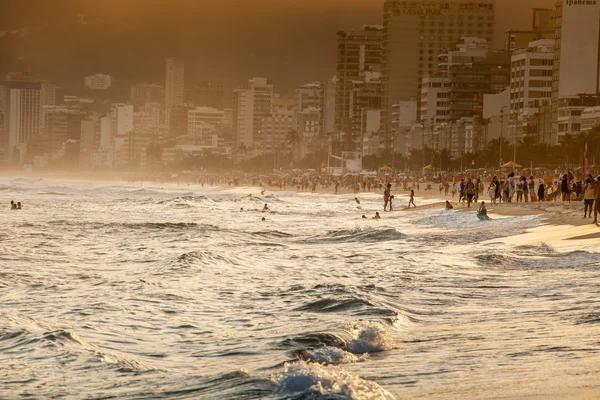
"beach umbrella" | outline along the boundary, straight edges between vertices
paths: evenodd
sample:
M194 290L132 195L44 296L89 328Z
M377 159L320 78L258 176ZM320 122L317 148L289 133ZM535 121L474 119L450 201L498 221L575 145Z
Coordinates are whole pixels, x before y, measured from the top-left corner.
M503 168L524 168L521 165L517 164L516 164L512 161L509 162L501 166Z

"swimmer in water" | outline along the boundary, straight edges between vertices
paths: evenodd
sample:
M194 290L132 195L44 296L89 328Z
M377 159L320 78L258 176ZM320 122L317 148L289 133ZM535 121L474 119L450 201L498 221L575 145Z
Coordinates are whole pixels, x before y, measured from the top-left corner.
M362 215L362 219L367 219L366 215Z
M360 200L357 198L355 198L355 202L358 204L360 204Z
M14 201L12 201L10 202L11 206L11 210L13 210L17 209L17 207Z
M263 206L263 211L270 211L270 210L267 204L265 202L264 208Z
M452 204L448 201L446 201L446 205L445 209L448 210L452 210L453 208Z
M17 207L18 210L21 210L22 208L22 206L20 202L18 202L16 207Z
M266 221L265 217L262 217L262 221Z
M244 211L243 206L241 209L240 207L240 211Z
M379 212L376 212L376 215L372 218L375 219L381 219Z
M266 190L262 190L261 193L261 195L264 195Z

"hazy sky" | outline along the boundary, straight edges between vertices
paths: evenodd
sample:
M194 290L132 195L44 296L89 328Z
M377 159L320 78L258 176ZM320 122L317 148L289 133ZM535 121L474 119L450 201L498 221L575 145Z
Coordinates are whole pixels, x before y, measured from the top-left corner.
M314 80L323 80L335 74L335 34L336 30L356 28L365 23L381 24L383 0L229 0L216 1L195 0L0 0L0 31L43 26L41 30L22 35L6 34L0 38L0 73L24 67L53 79L63 81L75 78L74 84L79 85L84 74L102 72L114 74L124 84L143 80L161 82L164 78L164 58L170 54L186 60L189 80L214 80L232 88L240 84L247 78L258 75L271 77L281 92L290 92L295 85ZM497 45L501 45L504 31L508 29L527 29L530 25L531 7L552 7L554 0L497 0ZM68 87L70 82L61 82Z

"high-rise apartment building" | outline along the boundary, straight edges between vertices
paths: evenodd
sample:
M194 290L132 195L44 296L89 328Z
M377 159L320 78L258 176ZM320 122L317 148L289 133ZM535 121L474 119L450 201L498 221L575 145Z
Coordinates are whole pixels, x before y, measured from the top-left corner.
M68 141L75 143L80 141L82 132L82 122L85 117L85 113L77 110L70 109L65 106L44 106L45 124L45 133L48 143L48 152L51 160L61 160L65 158ZM79 156L78 154L72 161L77 165Z
M579 132L581 113L590 100L589 95L596 95L600 87L600 1L590 0L557 0L555 14L555 36L552 93L552 141L557 144L564 135Z
M554 39L554 28L553 19L554 9L534 8L532 11L532 26L531 30L510 30L505 33L505 50L512 52L516 49L521 48L526 48L530 42L542 39Z
M484 38L493 49L496 0L430 0L421 2L396 0L385 0L384 5L382 83L382 119L381 128L383 135L383 144L385 148L391 148L393 142L391 126L392 122L391 113L392 106L400 101L406 101L420 96L421 82L424 76L433 75L438 71L437 56L444 49L453 47L464 36Z
M554 39L542 39L529 43L529 47L515 50L511 57L510 104L510 137L517 135L519 141L527 132L527 120L537 114L541 106L550 105L552 93L552 78L554 51Z
M166 73L165 96L165 107L167 111L172 106L182 105L184 102L184 62L173 58L168 58L166 61Z
M7 108L5 122L5 135L3 146L5 150L5 158L9 163L20 162L25 153L29 140L39 134L39 128L42 112L42 104L41 99L42 85L40 79L28 73L24 72L22 73L12 73L7 75L6 80L6 94L7 98L6 105Z
M322 121L323 125L321 130L324 134L335 132L336 99L337 83L337 77L334 76L326 82L323 88L323 100Z
M377 25L365 25L359 30L351 30L347 32L338 32L336 105L335 131L343 133L342 141L345 150L355 151L355 142L352 137L352 108L351 99L355 81L364 81L366 73L381 73L383 28Z
M210 107L199 106L188 111L188 137L192 140L194 144L211 147L217 147L217 127L222 123L225 111Z
M450 120L454 121L464 118L468 118L477 117L482 118L483 114L483 102L485 94L494 94L499 93L507 89L510 85L510 54L505 51L499 51L488 55L485 59L474 62L470 64L456 65L451 68L449 73L450 83L449 97L450 113Z
M295 103L298 126L298 131L302 136L301 132L307 133L307 139L320 135L323 124L323 112L325 89L324 85L320 82L307 83L296 88L295 92L296 98ZM313 125L314 123L315 114L317 116L318 128L315 132L314 130L304 130L305 127L300 125L301 123L300 119L302 118L303 122L309 121ZM311 129L315 127L311 125L310 128Z
M142 84L137 84L131 87L130 92L130 100L137 110L143 107L145 103L162 103L165 99L165 91L162 86L157 84L141 83Z
M208 107L214 108L218 110L224 110L224 90L223 85L208 81L197 84L196 87L188 91L188 101L197 106Z
M240 154L242 157L249 154L247 150L251 147L263 149L261 126L262 128L262 120L270 115L272 111L273 95L273 85L270 79L264 78L256 77L249 80L246 88L234 90L233 97L233 114L232 127L235 140L234 140L237 150L244 149L245 154Z

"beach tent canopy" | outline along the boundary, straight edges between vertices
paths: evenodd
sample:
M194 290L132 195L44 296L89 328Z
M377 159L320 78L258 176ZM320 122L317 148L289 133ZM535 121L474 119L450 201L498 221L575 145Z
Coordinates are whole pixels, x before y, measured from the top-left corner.
M517 164L516 164L512 161L511 161L507 163L503 165L502 164L502 168L524 168L521 165Z
M378 170L382 171L392 171L393 169L387 165L385 165Z
M433 168L433 167L431 164L426 166L422 169L425 170L432 170Z

